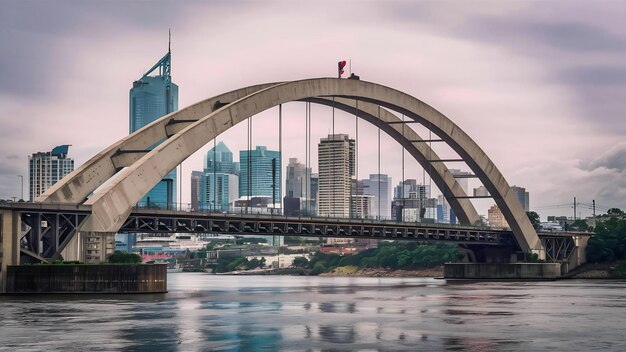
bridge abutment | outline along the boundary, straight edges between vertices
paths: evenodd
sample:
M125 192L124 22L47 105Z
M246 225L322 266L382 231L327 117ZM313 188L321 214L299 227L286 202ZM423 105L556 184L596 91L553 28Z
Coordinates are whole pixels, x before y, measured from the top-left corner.
M0 293L6 292L7 278L7 268L11 265L20 265L20 230L21 222L19 212L8 209L0 209Z

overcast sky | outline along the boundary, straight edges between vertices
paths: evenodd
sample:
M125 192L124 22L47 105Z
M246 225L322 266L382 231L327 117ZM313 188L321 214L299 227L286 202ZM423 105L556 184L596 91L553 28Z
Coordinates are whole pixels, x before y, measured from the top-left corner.
M531 195L531 207L542 215L573 215L569 205L574 197L586 204L595 199L600 209L626 206L626 3L619 1L260 1L0 1L0 198L20 197L20 175L27 175L27 156L33 152L48 151L59 144L71 144L70 153L78 165L128 133L128 93L133 83L166 52L168 28L172 29L173 81L179 85L179 109L219 93L254 84L335 75L337 60L352 59L352 70L366 80L393 87L419 98L445 114L468 133L494 161L511 185L525 186ZM304 103L291 103L284 106L284 164L290 156L304 161ZM378 172L376 128L360 122L359 179ZM276 108L254 117L254 143L277 149L277 112ZM401 178L401 147L383 136L381 172L391 174L395 185ZM313 111L313 142L331 130L331 110L316 106ZM183 202L189 202L189 172L201 169L207 145L184 163ZM238 158L238 151L245 148L245 123L220 136ZM354 116L338 113L335 131L354 135ZM415 162L406 161L405 177L422 179L422 172ZM476 203L483 215L490 201ZM450 153L444 146L435 148L444 156ZM590 212L581 206L581 216ZM317 169L314 149L312 164Z

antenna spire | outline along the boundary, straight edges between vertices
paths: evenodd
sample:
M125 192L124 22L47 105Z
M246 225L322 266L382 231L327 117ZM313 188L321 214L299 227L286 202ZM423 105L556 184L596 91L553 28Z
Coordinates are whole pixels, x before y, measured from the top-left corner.
M168 53L171 53L171 29L168 29Z

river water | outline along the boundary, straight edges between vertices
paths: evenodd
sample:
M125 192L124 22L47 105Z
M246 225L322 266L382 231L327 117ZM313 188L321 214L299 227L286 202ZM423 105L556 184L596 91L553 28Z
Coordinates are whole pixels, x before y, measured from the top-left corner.
M168 276L169 293L158 295L74 295L0 296L0 351L343 351L626 351L626 281L591 281L453 283L435 279L256 276L226 276L197 273L175 273Z

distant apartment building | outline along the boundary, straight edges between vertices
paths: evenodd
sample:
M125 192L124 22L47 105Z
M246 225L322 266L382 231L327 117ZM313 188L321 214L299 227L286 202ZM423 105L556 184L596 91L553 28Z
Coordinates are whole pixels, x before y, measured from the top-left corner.
M471 172L463 171L459 169L449 169L449 171L455 178L464 191L467 196L468 194L468 177L472 175Z
M503 214L497 205L492 205L488 210L488 217L487 217L489 224L491 227L495 227L508 228L509 226Z
M374 209L376 204L375 197L371 195L351 195L351 212L352 218L361 219L372 219L376 218L376 213Z
M348 218L350 215L351 185L352 183L351 179L354 174L355 141L345 134L335 134L321 139L318 145L318 160L319 180L317 204L318 216L324 216Z
M74 170L74 160L67 157L69 150L69 145L62 145L54 148L48 152L40 152L30 155L28 159L29 165L29 191L30 201L33 201L40 195L65 176Z
M486 187L484 186L480 186L478 187L473 189L473 196L478 197L486 197L490 196L490 195Z

